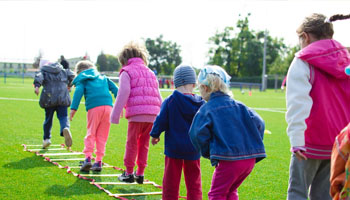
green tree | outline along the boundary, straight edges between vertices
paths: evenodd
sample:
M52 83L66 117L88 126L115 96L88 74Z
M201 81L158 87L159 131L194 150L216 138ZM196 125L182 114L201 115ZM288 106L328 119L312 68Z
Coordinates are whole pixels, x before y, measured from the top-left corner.
M145 39L145 44L147 49L149 53L149 68L152 69L156 69L159 74L171 75L173 72L174 68L182 62L182 59L180 55L181 49L180 51L180 46L175 42L170 41L166 41L163 39L163 35L161 35L155 39L153 39L149 38Z
M286 75L289 67L294 58L295 53L300 50L300 48L299 46L295 46L293 47L288 47L286 50L285 55L280 56L276 58L274 62L272 63L270 68L269 69L268 73L271 74Z
M256 76L261 75L265 32L261 31L257 32L249 28L249 22L248 18L250 14L244 18L238 20L235 27L226 27L223 32L217 32L213 37L209 38L209 43L211 46L209 50L209 64L218 65L224 67L227 72L232 76L240 77L245 76ZM269 68L276 58L287 48L283 41L283 39L273 38L267 34L267 56L266 58L267 68Z
M118 61L117 57L109 54L104 54L102 51L98 57L97 56L96 66L97 66L99 71L118 71L120 67L120 65Z

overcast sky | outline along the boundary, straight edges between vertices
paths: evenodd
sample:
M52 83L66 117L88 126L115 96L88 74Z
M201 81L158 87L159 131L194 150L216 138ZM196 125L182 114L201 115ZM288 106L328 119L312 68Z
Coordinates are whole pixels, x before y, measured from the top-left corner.
M271 1L235 0L117 0L63 0L19 1L15 0L9 1L0 0L0 61L33 61L40 49L48 59L57 60L61 54L67 58L83 56L87 52L94 62L101 51L108 54L116 55L127 42L144 38L155 38L162 34L165 40L170 40L177 43L181 46L183 61L199 67L207 62L208 38L214 35L216 31L221 31L227 26L235 26L240 14L245 17L250 12L250 28L257 31L267 29L272 37L284 38L287 45L296 45L298 41L295 31L305 16L315 12L322 13L328 16L335 14L350 14L350 1L312 0L275 0ZM334 22L335 33L334 38L346 46L350 46L350 20Z

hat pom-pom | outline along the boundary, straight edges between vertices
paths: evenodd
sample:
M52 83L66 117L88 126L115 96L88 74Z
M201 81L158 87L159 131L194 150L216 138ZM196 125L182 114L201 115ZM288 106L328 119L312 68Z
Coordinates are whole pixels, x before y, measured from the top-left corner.
M350 75L350 66L349 66L345 68L345 75L346 73L349 77Z

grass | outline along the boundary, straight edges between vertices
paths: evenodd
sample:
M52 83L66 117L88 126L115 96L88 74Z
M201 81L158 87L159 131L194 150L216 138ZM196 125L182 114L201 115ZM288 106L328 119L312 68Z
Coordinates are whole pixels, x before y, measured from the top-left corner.
M21 144L42 144L42 124L44 120L44 110L40 108L32 84L32 79L23 79L7 78L6 83L0 78L0 145L1 149L0 170L0 199L112 199L108 195L92 185L88 181L79 179L67 173L65 169L60 169L56 166L31 153L23 151ZM290 155L289 150L289 143L286 133L286 124L283 113L259 110L259 108L268 108L285 111L285 104L284 93L270 90L265 92L253 91L250 97L247 92L242 95L238 90L233 90L236 99L244 102L247 106L255 108L265 121L266 128L273 133L265 135L264 142L268 158L258 163L251 174L244 182L239 189L240 199L251 199L266 200L285 199L288 182L288 171ZM127 121L122 119L120 125L112 125L106 149L106 155L103 162L123 168L123 158L125 147L127 127ZM162 134L160 143L155 146L150 145L148 166L145 173L146 178L161 185L163 176L164 164L164 134ZM73 136L73 150L82 151L84 146L83 141L86 134L86 113L84 104L81 104L79 109L71 124L71 129ZM207 199L207 194L210 188L212 175L214 169L210 164L209 160L201 159L203 199ZM160 191L151 186L145 185L143 186L106 186L112 193L127 192L141 192ZM52 132L52 143L57 144L64 143L63 138L59 137L59 123L55 117ZM182 177L180 195L186 196L186 188ZM160 199L162 196L142 196L134 199ZM98 178L98 181L115 181L117 178ZM7 100L2 98L33 99L33 101L13 100ZM163 92L163 97L169 96L170 92ZM77 165L78 161L69 164ZM106 174L109 169L103 170Z

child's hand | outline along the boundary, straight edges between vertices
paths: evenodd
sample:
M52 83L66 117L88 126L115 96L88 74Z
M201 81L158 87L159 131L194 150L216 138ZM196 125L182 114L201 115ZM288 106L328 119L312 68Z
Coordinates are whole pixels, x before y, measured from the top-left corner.
M37 87L35 87L35 91L34 91L37 96L38 96L39 92L39 88Z
M156 145L160 140L160 138L152 138L152 142L151 140L152 145Z
M295 152L295 154L296 156L299 161L303 160L307 160L307 158L303 153L303 151L299 151L301 150Z
M70 116L70 120L71 122L76 112L76 110L72 110L71 108Z

